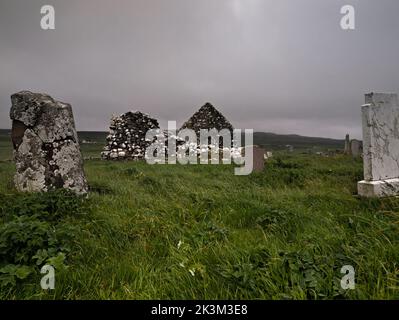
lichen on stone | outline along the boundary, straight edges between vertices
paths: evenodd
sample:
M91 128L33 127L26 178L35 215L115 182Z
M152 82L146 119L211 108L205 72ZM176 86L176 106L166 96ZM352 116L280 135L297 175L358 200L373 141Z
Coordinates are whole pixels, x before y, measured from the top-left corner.
M14 149L14 158L16 165L15 185L19 191L38 192L44 192L58 188L68 189L78 194L84 194L88 192L87 182L83 168L83 161L80 149L71 106L68 104L56 101L48 95L26 91L22 91L11 96L12 105L10 113L11 120L13 121L12 138Z

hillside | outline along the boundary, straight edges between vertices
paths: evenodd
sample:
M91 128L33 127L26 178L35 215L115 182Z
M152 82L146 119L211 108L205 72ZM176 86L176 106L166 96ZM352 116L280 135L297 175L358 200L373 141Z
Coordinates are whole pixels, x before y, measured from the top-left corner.
M330 139L331 138L310 137L302 136L294 134L284 135L280 134L259 132L254 132L254 143L261 146L268 147L272 149L278 149L285 148L286 145L291 145L297 148L308 148L315 147L335 149L343 149L344 144L344 140Z

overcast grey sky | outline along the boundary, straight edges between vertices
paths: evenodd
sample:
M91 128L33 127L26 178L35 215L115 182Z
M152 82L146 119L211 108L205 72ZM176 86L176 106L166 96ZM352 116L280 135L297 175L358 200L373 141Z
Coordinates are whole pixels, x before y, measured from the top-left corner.
M24 89L47 93L58 99L72 104L78 130L108 130L110 116L132 110L141 110L160 120L162 125L168 120L177 120L179 125L208 100L212 103L238 128L251 128L260 131L343 138L346 132L361 139L360 105L364 102L364 93L372 91L399 92L399 0L391 0L145 0L0 0L0 128L10 128L9 111L11 94ZM340 7L346 4L354 5L356 12L356 31L345 31L340 28ZM56 30L43 31L40 27L41 5L54 5Z

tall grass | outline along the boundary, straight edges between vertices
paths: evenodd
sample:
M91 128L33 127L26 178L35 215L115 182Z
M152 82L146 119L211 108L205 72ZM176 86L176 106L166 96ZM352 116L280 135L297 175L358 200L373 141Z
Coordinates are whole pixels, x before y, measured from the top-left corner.
M79 219L71 217L65 222L79 227L68 262L68 269L56 273L56 289L50 292L42 291L36 279L32 279L12 290L0 289L1 298L53 299L395 299L399 298L399 200L394 198L378 200L361 199L356 196L356 182L362 177L362 165L360 160L339 156L329 158L312 155L282 155L266 163L266 171L248 176L235 176L232 166L211 166L149 165L139 162L117 162L87 161L85 167L90 184L89 213ZM345 265L352 265L355 269L356 290L343 290L340 285L340 268ZM0 193L16 193L10 188L13 171L12 164L2 163L0 167Z

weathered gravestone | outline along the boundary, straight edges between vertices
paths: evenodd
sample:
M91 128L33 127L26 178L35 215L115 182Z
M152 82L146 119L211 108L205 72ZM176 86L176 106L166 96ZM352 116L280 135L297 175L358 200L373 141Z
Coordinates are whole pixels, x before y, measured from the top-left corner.
M253 172L262 172L264 171L265 161L265 157L266 151L262 148L258 146L254 145L256 146L253 146Z
M399 108L397 94L372 93L366 95L366 104L362 107L363 137L364 180L358 183L358 189L359 195L366 197L379 197L399 195Z
M26 91L22 91L11 96L12 105L10 115L12 122L12 139L14 150L14 158L16 165L15 185L19 191L38 192L45 192L52 189L63 188L68 189L78 194L84 194L88 192L88 186L83 167L83 163L73 116L71 105L56 101L48 95Z
M354 157L358 157L362 155L362 142L358 140L354 139L353 138L350 142L350 154Z

